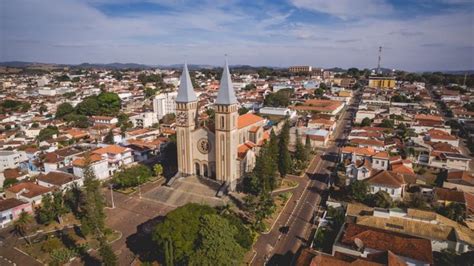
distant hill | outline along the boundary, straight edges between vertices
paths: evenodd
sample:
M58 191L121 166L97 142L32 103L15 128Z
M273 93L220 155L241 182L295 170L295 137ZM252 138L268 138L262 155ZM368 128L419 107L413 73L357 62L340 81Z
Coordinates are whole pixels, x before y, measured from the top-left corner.
M115 69L149 69L153 68L153 66L145 65L146 64L126 63L113 63L105 64L85 63L81 63L83 64L75 65L70 65L71 67L76 68L94 68Z

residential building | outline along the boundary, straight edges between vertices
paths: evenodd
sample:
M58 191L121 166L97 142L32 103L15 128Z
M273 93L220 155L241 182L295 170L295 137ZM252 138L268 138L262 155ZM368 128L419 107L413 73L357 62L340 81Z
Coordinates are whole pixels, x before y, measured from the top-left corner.
M312 70L312 66L293 66L289 67L289 72L295 73L302 72L311 72Z
M65 190L74 186L74 184L80 187L83 185L83 179L79 177L65 172L55 171L51 171L46 174L41 174L36 177L37 183L38 185L49 188L53 188L61 190Z
M133 158L131 149L119 146L120 145L109 145L92 151L92 154L96 154L101 156L102 158L107 160L108 165L109 177L122 166L130 164L133 162Z
M387 89L394 89L396 86L396 81L394 77L369 77L369 82L368 86L372 88Z
M8 199L0 199L0 228L4 228L9 225L17 219L22 212L24 212L32 214L33 212L32 205L28 202L14 198L10 198Z
M99 154L90 154L87 159L83 157L76 158L72 163L73 167L73 171L74 175L83 179L84 177L84 169L86 166L88 159L89 166L94 174L99 180L103 180L111 176L111 172L109 170L109 165L108 161L106 157Z
M6 198L14 198L26 201L32 204L33 206L41 204L42 198L45 194L51 193L53 189L51 188L45 187L32 182L22 182L13 185L5 190L5 194Z
M25 153L21 151L13 151L3 150L1 151L0 152L0 172L2 172L6 169L19 167L20 163L24 161L28 161Z
M153 112L145 112L130 116L129 120L130 120L135 128L147 128L152 126L157 123L158 123L158 119L155 113Z
M154 97L153 102L153 110L156 115L158 119L162 119L165 115L173 113L177 112L176 111L176 98L178 94L177 90L176 92L162 93L159 94Z

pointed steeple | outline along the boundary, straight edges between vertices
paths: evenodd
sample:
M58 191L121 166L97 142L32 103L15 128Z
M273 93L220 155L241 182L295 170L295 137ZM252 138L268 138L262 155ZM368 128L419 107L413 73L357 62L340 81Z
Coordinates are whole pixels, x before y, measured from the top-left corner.
M226 59L221 79L217 98L215 103L218 104L227 105L234 104L238 103L235 95L235 91L234 91L230 73L227 60Z
M184 103L197 101L197 99L188 70L187 63L185 62L180 80L180 84L177 97L175 102L180 102Z

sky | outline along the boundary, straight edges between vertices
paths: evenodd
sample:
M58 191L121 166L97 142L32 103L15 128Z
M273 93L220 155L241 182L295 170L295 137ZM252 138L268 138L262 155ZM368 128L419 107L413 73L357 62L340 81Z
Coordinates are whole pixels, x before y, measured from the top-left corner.
M315 67L372 68L377 66L378 47L383 46L381 67L414 71L451 70L474 69L474 0L468 0L136 0L0 0L0 61L25 61L74 64L83 63L138 63L154 65L179 64L186 61L190 64L222 65L226 54L230 64L285 67L292 65L310 65Z

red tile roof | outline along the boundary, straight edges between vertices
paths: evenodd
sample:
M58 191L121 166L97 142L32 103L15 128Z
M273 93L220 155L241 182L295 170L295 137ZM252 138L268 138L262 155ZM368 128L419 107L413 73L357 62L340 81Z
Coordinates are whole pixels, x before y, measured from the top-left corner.
M431 242L430 240L420 238L373 228L349 223L346 228L344 233L341 239L341 243L352 246L352 247L357 248L354 242L356 238L360 239L363 243L365 247L382 251L390 251L397 255L413 259L431 264L433 263L433 258Z
M238 118L238 129L241 129L255 124L259 122L264 120L262 117L255 115L251 113L247 113L243 115L240 115Z
M367 179L366 180L368 183L373 184L382 185L390 187L400 188L401 187L407 183L404 178L402 174L400 174L384 170L383 170L376 173Z

